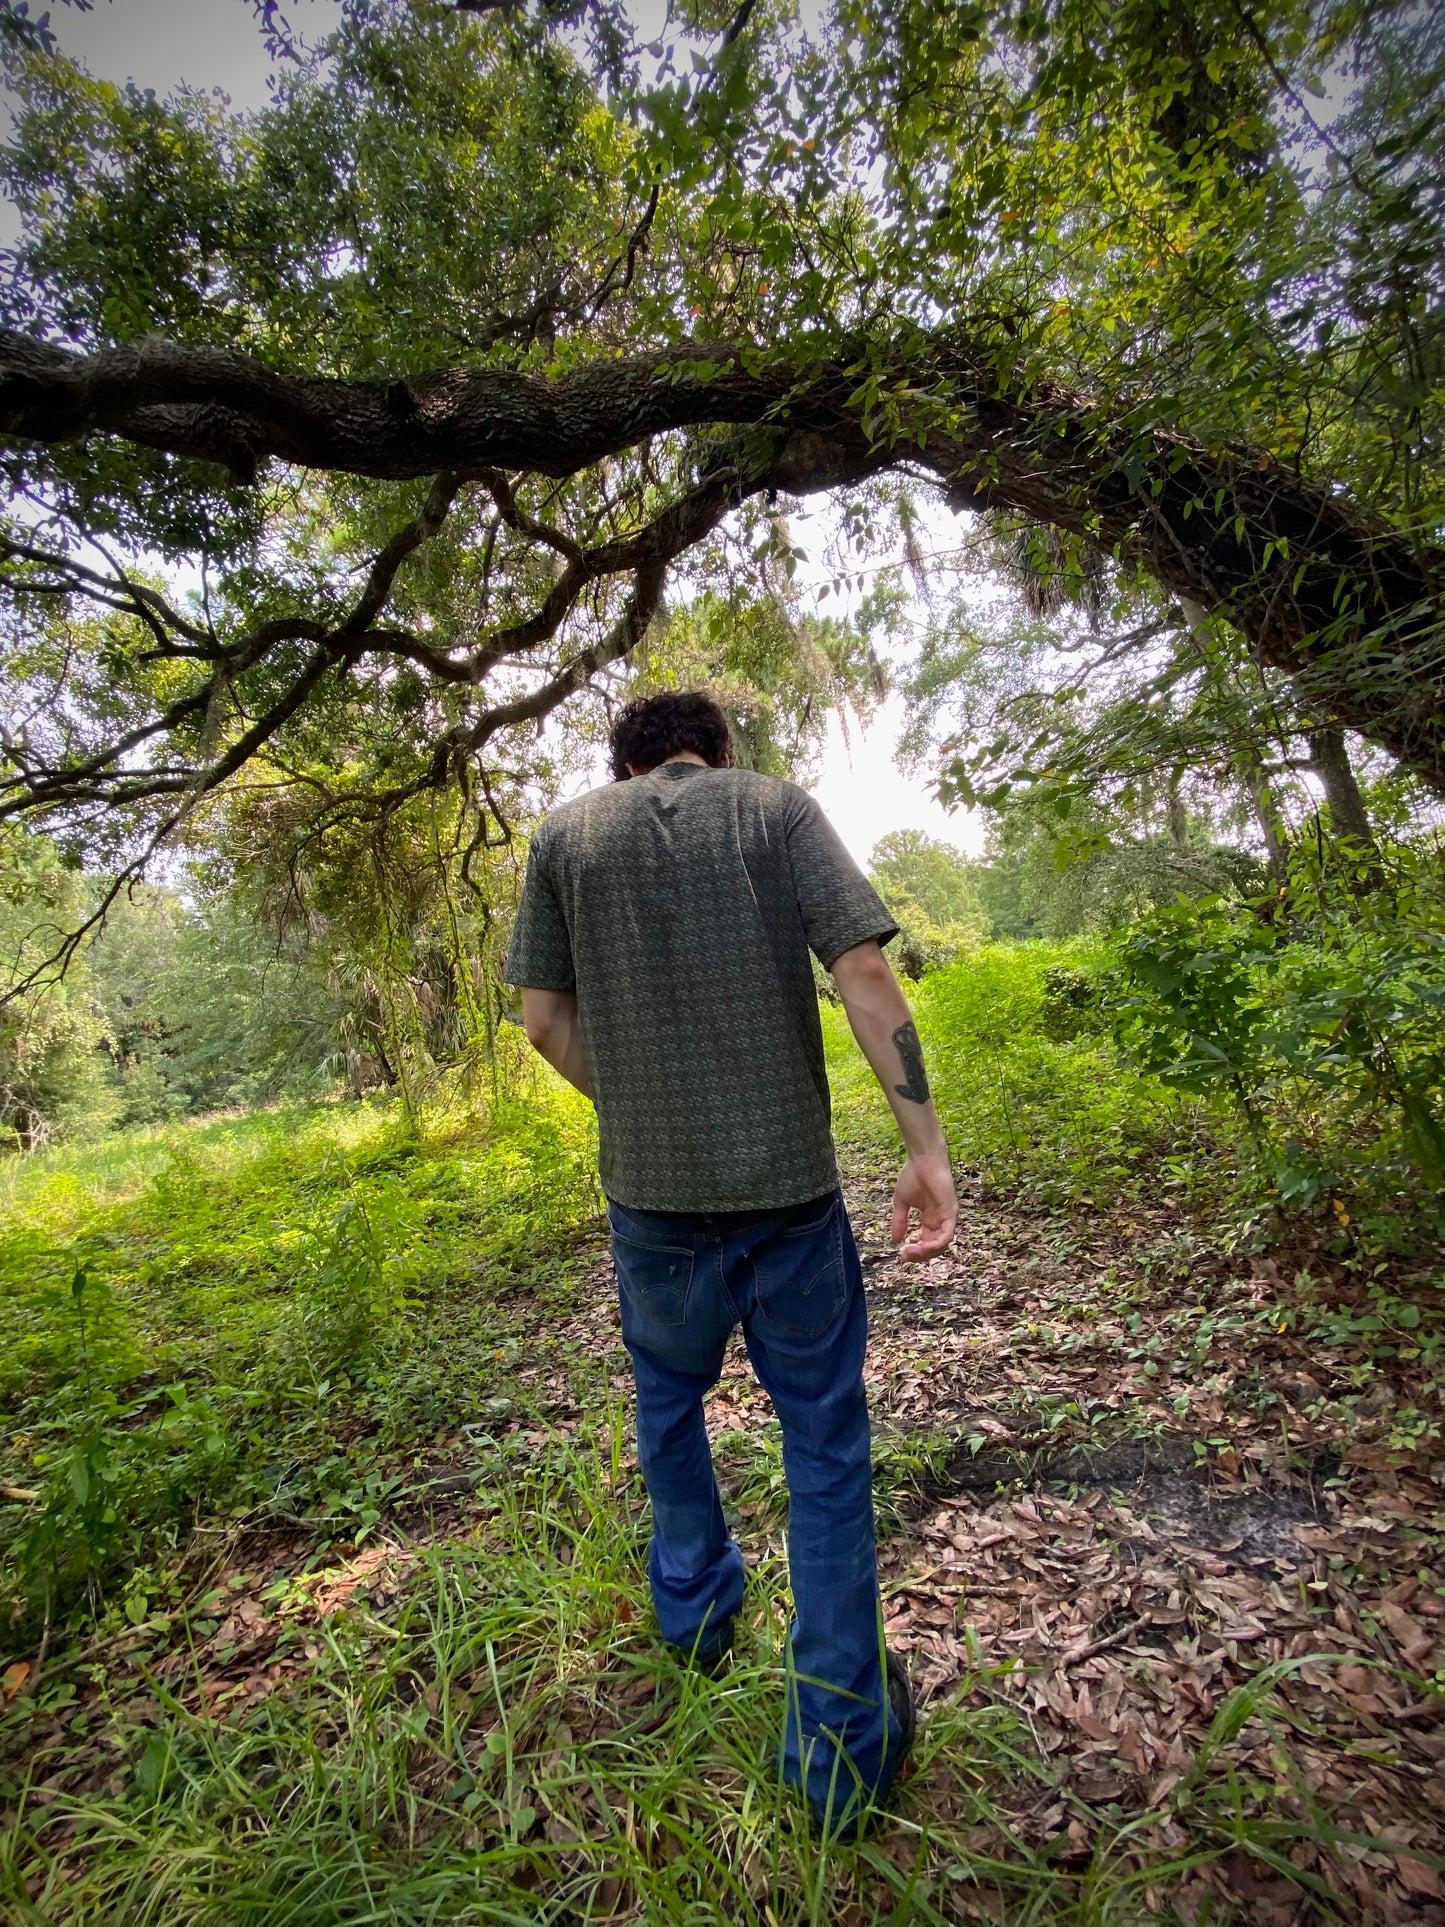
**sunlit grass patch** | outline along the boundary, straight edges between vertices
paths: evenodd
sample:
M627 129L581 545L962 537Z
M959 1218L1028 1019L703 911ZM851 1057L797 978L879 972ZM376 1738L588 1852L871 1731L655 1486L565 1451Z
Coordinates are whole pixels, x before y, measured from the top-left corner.
M270 1156L290 1159L297 1171L326 1153L352 1156L395 1127L393 1107L379 1100L349 1103L294 1105L147 1127L72 1142L0 1163L0 1214L9 1225L43 1228L60 1237L93 1220L98 1211L136 1198L174 1166L197 1164L222 1184Z
M1073 1007L1056 995L1057 985L1101 964L1102 950L1096 939L987 945L909 987L934 1093L956 1165L972 1172L991 1190L1060 1211L1106 1206L1129 1194L1162 1192L1189 1199L1219 1191L1218 1151L1206 1107L1130 1067L1097 1028L1080 1027ZM880 1162L895 1154L898 1137L884 1098L852 1039L841 1007L823 1006L823 1024L837 1135L855 1162Z
M508 1301L522 1291L563 1289L598 1221L590 1112L581 1099L543 1081L529 1103L499 1101L488 1114L456 1111L422 1133L397 1104L323 1105L146 1132L17 1165L0 1225L0 1293L8 1317L0 1396L8 1426L0 1467L11 1496L0 1500L0 1544L10 1552L4 1592L24 1598L36 1620L68 1609L83 1587L93 1609L112 1574L183 1555L186 1532L209 1510L311 1512L320 1530L366 1532L381 1516L377 1498L406 1486L415 1456L441 1430L481 1419L507 1361Z

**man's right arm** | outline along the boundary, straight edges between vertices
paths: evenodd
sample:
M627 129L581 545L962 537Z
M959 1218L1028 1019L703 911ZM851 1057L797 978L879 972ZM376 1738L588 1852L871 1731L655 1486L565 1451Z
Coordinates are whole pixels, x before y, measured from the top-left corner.
M903 1137L907 1155L895 1187L889 1233L896 1244L904 1240L900 1257L914 1261L935 1256L949 1245L957 1228L958 1206L944 1133L930 1094L919 1039L907 1001L877 941L870 939L843 952L829 966L854 1035L885 1093ZM909 1235L910 1215L917 1210L918 1228Z
M532 839L524 885L504 971L504 981L520 988L525 1030L533 1047L584 1095L590 1096L581 1037L575 971L569 930L545 864L546 823Z

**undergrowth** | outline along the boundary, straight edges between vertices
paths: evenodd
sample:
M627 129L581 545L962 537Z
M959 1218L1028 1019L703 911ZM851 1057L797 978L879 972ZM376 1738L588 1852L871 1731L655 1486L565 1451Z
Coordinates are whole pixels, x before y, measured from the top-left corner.
M200 1655L177 1654L157 1623L141 1695L111 1693L103 1664L76 1665L39 1708L11 1709L8 1740L23 1718L30 1748L8 1791L0 1891L15 1920L69 1927L100 1920L174 1927L266 1921L268 1927L351 1927L364 1921L743 1921L765 1927L821 1922L999 1920L1111 1927L1154 1917L1171 1884L1240 1847L1299 1876L1288 1856L1297 1840L1330 1835L1308 1795L1280 1814L1273 1783L1220 1770L1222 1745L1252 1717L1275 1733L1278 1775L1289 1778L1287 1735L1273 1715L1269 1676L1222 1705L1209 1744L1164 1814L1098 1816L1061 1785L1020 1706L988 1693L984 1673L932 1707L921 1728L916 1769L885 1832L857 1846L825 1842L776 1772L777 1713L786 1684L780 1652L788 1607L783 1571L769 1558L751 1571L733 1667L715 1682L679 1666L649 1633L644 1558L645 1503L605 1381L595 1386L598 1421L542 1460L515 1458L468 1530L430 1548L401 1546L345 1585L347 1567L329 1575L346 1597L317 1621L318 1573L278 1582L268 1602L289 1628L275 1652L280 1678L258 1703L241 1683L210 1697ZM1059 1804L1088 1821L1089 1850L1030 1843L1010 1814Z
M1239 908L1205 900L1151 913L1119 937L987 946L924 979L911 995L934 1089L955 1159L987 1185L1063 1214L1142 1201L1169 1204L1216 1241L1246 1251L1282 1238L1325 1246L1335 1253L1413 1258L1440 1250L1445 1220L1445 943L1424 918L1389 926L1390 942L1351 926L1313 942L1272 930ZM853 1050L841 1008L825 1008L825 1034L842 1135L860 1155L890 1156L896 1137L883 1099Z
M1267 1781L1242 1780L1217 1747L1171 1795L1168 1812L1085 1814L1072 1842L1068 1793L1020 1704L978 1667L963 1691L932 1703L897 1818L869 1843L828 1849L778 1782L774 1756L788 1597L774 1553L753 1567L736 1666L716 1684L679 1671L651 1634L643 1555L645 1509L624 1429L616 1342L567 1323L577 1277L604 1254L589 1107L542 1074L520 1099L416 1126L382 1104L314 1106L131 1134L11 1163L4 1190L0 1266L9 1344L0 1356L0 1549L15 1682L0 1730L5 1824L0 1909L47 1927L100 1920L153 1923L653 1920L667 1922L1061 1921L1089 1927L1159 1918L1179 1881L1241 1846L1267 1865L1330 1828L1296 1773L1266 1673L1218 1711L1221 1736L1253 1717L1274 1732L1279 1756ZM1175 1199L1182 1264L1205 1248L1189 1225L1230 1190L1238 1127L1218 1103L1130 1068L1109 1036L1081 1017L1104 962L1097 948L1076 944L988 950L920 986L917 1016L956 1156L974 1182L1045 1211L1030 1235L1067 1247L1083 1211ZM1334 1336L1351 1319L1373 1354L1433 1364L1437 1323L1381 1283L1344 1301L1332 1287L1298 1292L1287 1316ZM855 1172L891 1164L892 1122L837 1010L824 1011L839 1138ZM879 1530L899 1533L961 1442L940 1429L878 1429ZM213 1662L233 1652L227 1596L238 1563L273 1548L267 1604L285 1628L258 1694ZM718 1441L728 1501L775 1544L786 1498L776 1434L737 1432ZM1189 1304L1171 1325L1125 1335L1142 1375L1190 1372L1233 1312ZM1020 1386L1032 1429L1073 1434L1083 1417ZM441 1490L466 1492L462 1508L434 1533L427 1512ZM1019 1813L1059 1810L1049 1841L1018 1826Z
M1200 1102L1174 1092L1123 1064L1107 1039L1079 1028L1072 992L1103 966L1105 952L1094 938L985 947L909 990L934 1091L955 1161L995 1189L1024 1190L1037 1203L1058 1209L1107 1204L1128 1193L1196 1192L1200 1176L1195 1156L1207 1145L1217 1150L1216 1126ZM856 1154L890 1157L897 1136L882 1096L850 1040L845 1013L837 1007L824 1007L825 1039L840 1136Z
M83 1153L84 1187L61 1152L36 1158L13 1175L0 1264L9 1341L0 1362L0 1404L8 1421L0 1474L22 1498L0 1511L10 1597L30 1618L60 1615L83 1599L98 1610L109 1579L130 1572L127 1610L143 1614L159 1573L203 1515L305 1517L322 1550L333 1537L364 1540L388 1499L408 1486L416 1445L443 1430L487 1421L512 1403L505 1360L492 1343L496 1304L510 1295L561 1289L578 1236L596 1227L590 1110L548 1082L534 1100L435 1124L422 1139L400 1112L369 1104L274 1112L111 1142Z

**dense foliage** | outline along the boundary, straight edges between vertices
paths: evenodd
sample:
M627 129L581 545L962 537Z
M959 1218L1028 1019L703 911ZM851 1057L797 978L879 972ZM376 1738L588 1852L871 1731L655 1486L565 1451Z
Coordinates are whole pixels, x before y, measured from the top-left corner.
M202 1505L240 1503L307 1511L365 1537L371 1460L405 1448L441 1412L480 1425L496 1392L456 1355L461 1304L484 1325L494 1304L566 1266L571 1236L597 1223L591 1111L548 1075L522 1070L520 1035L512 1030L486 1107L433 1115L421 1139L401 1106L335 1104L111 1138L12 1167L3 1259L10 1328L3 1388L16 1487L41 1479L46 1509L10 1515L12 1574L37 1602L145 1565ZM1284 1235L1315 1240L1365 1266L1392 1253L1418 1262L1445 1232L1438 1109L1445 1090L1445 954L1438 940L1393 953L1346 924L1322 940L1267 938L1228 907L1209 900L1137 921L1118 940L984 947L925 977L913 1001L959 1166L994 1194L1031 1198L1066 1224L1076 1211L1165 1204L1181 1213L1180 1234L1252 1251ZM893 1129L839 1010L824 1011L840 1133L851 1154L891 1154ZM337 1459L327 1442L359 1412L361 1448Z
M986 1700L935 1697L924 1741L943 1792L904 1850L822 1853L773 1787L768 1719L785 1592L771 1553L749 1579L751 1657L715 1689L651 1653L618 1351L603 1329L592 1114L526 1053L499 970L528 834L543 809L596 776L607 714L625 694L706 683L726 705L744 763L808 781L835 708L866 718L894 685L908 708L905 761L986 825L982 857L903 831L872 851L978 1244L914 1288L869 1268L905 1343L877 1366L905 1419L877 1438L884 1539L955 1477L983 1492L1002 1409L1036 1471L1046 1444L1183 1446L1224 1484L1275 1427L1289 1491L1333 1485L1346 1441L1367 1436L1393 1500L1439 1476L1445 1168L1445 709L1441 633L1445 13L1399 0L901 0L675 6L650 44L614 0L343 0L340 31L309 48L280 0L254 7L277 64L265 106L110 85L64 56L64 22L0 0L0 59L16 110L0 169L17 230L0 272L0 1052L1 1604L23 1656L0 1676L0 1907L47 1920L590 1918L899 1919L1069 1919L1213 1918L1216 1895L1264 1864L1337 1914L1323 1771L1256 1741L1248 1778L1227 1749L1262 1719L1324 1744L1287 1694L1309 1642L1211 1702L1218 1670L1138 1519L1116 1600L1035 1676L1019 1642L993 1667L953 1608L927 1609ZM1137 1812L1061 1782L1025 1706L1097 1730L1123 1640L1179 1631L1208 1742L1188 1765L1163 1646L1135 1654L1176 1723ZM1300 1567L1299 1603L1345 1637L1401 1683L1401 1731L1431 1739L1430 1617L1441 1535L1393 1513L1389 1603L1364 1616L1344 1550ZM837 1127L862 1224L896 1155L894 1126L835 1006L823 1010ZM774 1531L785 1481L777 1441L740 1424L718 1446L729 1502ZM1002 1249L1027 1254L995 1385L962 1390ZM947 1422L911 1407L954 1293L968 1298ZM1351 1888L1415 1839L1369 1805ZM1033 1376L1043 1303L1076 1378ZM1215 1642L1237 1667L1266 1631L1236 1613ZM805 556L791 504L823 491L832 504ZM269 1671L239 1682L253 1623L271 1613ZM1069 1512L1068 1585L1105 1512ZM1345 1741L1373 1772L1397 1738L1376 1725ZM1040 1552L1025 1498L997 1534ZM1412 1896L1441 1891L1432 1866L1401 1858ZM1295 1395L1265 1369L1288 1331ZM117 1653L145 1685L109 1701ZM364 1587L393 1560L412 1586Z
M144 1884L164 1919L282 1905L278 1880L306 1918L349 1920L362 1888L402 1917L508 1917L523 1890L556 1899L625 1866L664 1919L684 1919L740 1807L748 1825L825 1882L853 1864L798 1842L771 1768L776 1616L717 1704L661 1678L645 1615L641 1499L592 1278L602 1234L589 1109L545 1073L414 1129L400 1104L342 1103L128 1133L9 1164L0 1260L8 1323L0 1493L7 1601L22 1649L57 1652L33 1718L55 1722L67 1792L16 1791L0 1876L66 1920L125 1913ZM1441 1332L1438 1197L1420 1184L1404 1091L1440 1084L1440 973L1372 987L1413 1004L1415 1022L1393 1101L1366 1054L1270 1060L1281 993L1305 1000L1318 1023L1358 999L1357 955L1295 942L1261 956L1236 916L1208 905L1135 925L1122 941L987 947L927 976L915 993L920 1026L966 1186L992 1227L974 1262L997 1265L1001 1225L1036 1262L1083 1250L1113 1213L1183 1295L1162 1323L1145 1323L1141 1282L1092 1270L1071 1343L1100 1392L1106 1367L1137 1374L1133 1395L1071 1399L1014 1367L1038 1329L1036 1303L1011 1314L1007 1407L1032 1439L1126 1445L1215 1396L1231 1414L1198 1448L1230 1462L1242 1422L1278 1427L1278 1401L1254 1368L1284 1328L1353 1362L1311 1407L1349 1434L1366 1425L1397 1464L1439 1435ZM1273 1785L1191 1781L1180 1840L1131 1839L1128 1814L1100 1814L1100 1863L1090 1875L1019 1840L975 1860L991 1810L1019 1774L1030 1802L1052 1781L1021 1714L997 1685L988 1706L935 1699L926 1786L955 1802L927 1822L957 1880L995 1879L1047 1900L1051 1918L1109 1921L1137 1850L1167 1884L1236 1847L1241 1803L1277 1831ZM875 1440L885 1545L961 1451L974 1466L992 1439L971 1413L965 1434L888 1425ZM838 1129L851 1179L894 1166L893 1127L840 1011L824 1011ZM578 1683L634 1658L664 1702L622 1750L579 1759ZM727 1491L757 1532L779 1529L783 1479L776 1440L737 1429L717 1441ZM1258 1285L1251 1266L1297 1240L1309 1256L1293 1294ZM592 1835L569 1820L602 1790L634 1814L631 1835ZM143 1669L136 1706L94 1697L111 1655L131 1652ZM265 1614L275 1687L230 1684ZM1302 1119L1324 1212L1280 1169ZM937 1335L925 1324L889 1371L916 1385ZM1219 1718L1251 1717L1283 1676L1270 1667ZM501 1739L475 1759L461 1745L476 1705ZM1187 976L1206 940L1230 951L1230 969ZM1326 1815L1290 1819L1290 1839L1331 1839ZM1378 1401L1381 1371L1408 1375L1414 1398ZM33 1714L23 1694L0 1722L17 1746ZM444 1716L407 1682L437 1668ZM1248 1068L1247 1107L1212 1052ZM85 1861L73 1861L61 1814L79 1819ZM22 1789L29 1747L0 1770ZM308 1792L277 1794L278 1760ZM1433 1544L1423 1537L1401 1555L1418 1568ZM782 1583L767 1558L749 1588Z
M1023 529L1050 577L1160 598L1160 615L1281 685L1308 728L1353 725L1438 787L1445 779L1438 691L1439 19L1427 8L1284 0L1239 19L1233 5L843 6L806 25L783 8L687 9L644 48L619 10L350 5L338 35L308 53L291 40L268 106L243 114L198 91L167 101L93 80L23 25L2 42L20 109L3 174L23 227L3 296L8 337L0 393L16 507L7 536L9 771L1 806L125 867L186 827L198 799L234 784L301 789L311 837L455 783L471 801L529 771L529 726L628 660L672 597L771 594L766 575L791 559L775 498L825 488L843 495L849 547L867 551L911 519L918 494ZM202 587L188 598L142 572L184 560Z

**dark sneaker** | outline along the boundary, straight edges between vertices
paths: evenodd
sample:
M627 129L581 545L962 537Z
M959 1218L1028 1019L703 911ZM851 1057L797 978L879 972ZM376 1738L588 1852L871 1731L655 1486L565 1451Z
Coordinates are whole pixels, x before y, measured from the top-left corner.
M911 1752L916 1734L916 1707L906 1666L902 1658L889 1650L886 1654L886 1679L890 1705L901 1730L896 1757L895 1778Z
M706 1631L695 1648L688 1649L673 1645L668 1649L680 1665L692 1668L707 1678L717 1679L729 1663L734 1645L735 1619L731 1618L725 1621L717 1638L707 1640Z
M888 1785L867 1804L860 1806L855 1799L850 1801L841 1818L832 1820L810 1801L815 1822L836 1841L849 1842L858 1840L878 1821L889 1802L913 1747L916 1735L916 1707L905 1662L899 1655L889 1651L885 1653L885 1676L889 1702L900 1729L899 1740L890 1748L887 1763L891 1769Z

